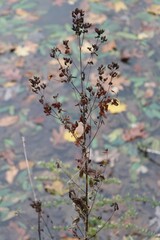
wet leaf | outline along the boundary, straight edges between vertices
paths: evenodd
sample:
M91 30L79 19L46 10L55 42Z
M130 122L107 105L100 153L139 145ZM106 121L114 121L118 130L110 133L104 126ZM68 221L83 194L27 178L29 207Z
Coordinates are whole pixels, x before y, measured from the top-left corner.
M53 2L53 6L54 5L61 7L64 3L64 0L54 0Z
M24 57L30 54L31 53L35 53L37 50L38 46L39 45L30 41L27 42L23 45L25 46L17 46L15 52L18 56L22 56Z
M25 240L29 239L29 236L27 236L24 228L20 227L17 223L12 221L12 222L9 223L9 227L11 228L13 232L16 231L18 236L19 236L19 239L24 239Z
M140 123L130 129L124 130L123 137L124 141L132 141L136 139L137 138L146 138L147 136L147 134L144 129L145 127L143 123Z
M119 103L119 105L117 106L110 104L108 108L109 112L111 112L113 114L120 113L126 111L127 107L127 105L123 103Z
M7 171L6 172L5 177L6 181L10 184L12 184L12 183L14 180L18 172L18 168L17 170L16 166L10 166L9 170Z
M28 46L18 46L15 51L15 53L19 56L24 56L22 57L29 55L30 51L30 50Z
M13 162L15 158L15 154L13 150L11 149L7 149L5 150L0 152L0 157L1 157L5 159L9 165L13 165L14 163Z
M28 169L27 168L26 161L22 161L18 163L18 166L20 170ZM34 165L34 162L28 161L29 166L31 169Z
M92 13L94 12L89 12L88 16L86 18L87 21L92 23L93 24L101 24L105 22L107 18L106 15L101 13L102 14Z
M160 15L160 5L158 5L154 4L156 5L151 5L147 10L148 13L155 15Z
M113 41L111 41L107 43L104 45L103 44L102 51L104 53L109 52L110 51L118 49L117 48L116 43L113 39Z
M114 142L116 139L121 137L122 135L123 130L120 128L113 130L108 136L108 138L110 142Z
M115 2L113 6L114 6L114 8L115 12L119 12L123 10L127 10L127 7L125 3L121 1L116 1L118 2Z
M22 18L27 20L28 21L34 21L39 19L38 15L37 17L36 14L34 12L32 13L20 8L16 9L16 14Z
M13 125L18 122L19 118L19 117L15 115L16 116L7 116L0 118L0 127L7 127Z
M138 34L137 37L140 41L141 40L146 39L150 37L147 33L143 32L142 32Z
M45 184L45 190L49 193L54 195L57 194L62 195L67 192L66 191L64 188L64 187L63 183L59 180L54 181L52 184Z
M66 129L63 136L64 140L65 140L69 142L75 142L76 139L75 138L72 133L67 130Z

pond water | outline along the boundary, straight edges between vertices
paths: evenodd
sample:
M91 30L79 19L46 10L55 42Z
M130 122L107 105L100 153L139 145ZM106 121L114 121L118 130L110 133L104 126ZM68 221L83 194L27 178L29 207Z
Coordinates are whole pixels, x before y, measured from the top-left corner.
M160 30L160 20L159 1L144 0L140 1L133 0L113 1L89 1L37 0L33 1L25 0L0 0L0 32L1 36L0 45L0 98L1 102L0 111L0 217L1 224L0 233L0 240L7 240L38 239L36 228L30 228L37 225L37 217L30 205L30 201L33 197L28 178L24 156L21 135L26 137L26 148L31 166L33 178L49 176L49 171L39 165L40 160L47 162L51 160L59 159L65 163L73 163L79 154L76 146L64 138L64 130L51 118L45 116L36 98L32 93L28 83L28 78L37 74L46 79L53 71L55 64L49 56L50 48L68 38L72 38L71 23L71 12L76 7L84 8L87 14L87 21L93 23L93 25L103 27L106 31L108 43L102 48L102 52L99 56L99 61L108 64L112 61L116 61L120 66L120 76L116 81L114 90L118 92L121 107L109 114L106 125L100 132L92 146L92 150L96 162L100 158L104 147L109 149L111 167L108 174L112 177L120 179L121 183L116 185L104 185L103 192L106 197L114 197L119 204L121 210L114 217L115 224L123 216L127 208L131 207L130 212L134 206L138 214L122 220L124 225L131 221L142 229L146 228L156 234L160 233L160 141L159 137L160 131L160 97L159 92L160 84L160 44L159 40ZM137 228L128 233L129 229L123 228L116 227L112 230L104 230L99 239L137 239L152 239L143 233L138 232ZM72 209L68 205L68 199L61 207L57 205L48 210L55 225L69 225L72 221L71 216ZM73 99L65 85L60 86L56 82L53 88L51 85L50 91L59 92L61 96L61 100L66 103L68 108L72 106ZM38 197L43 201L53 201L52 195L44 193L43 182L33 179ZM68 239L66 231L55 232L55 239ZM127 196L125 201L116 198L117 194ZM130 199L133 198L139 199L138 195L143 197L139 203ZM51 220L47 219L48 225L52 225ZM127 238L127 234L131 234L132 238ZM45 235L45 240L51 239ZM67 199L67 192L63 197ZM91 73L91 78L95 79ZM61 200L57 197L57 202ZM147 156L143 154L148 152Z

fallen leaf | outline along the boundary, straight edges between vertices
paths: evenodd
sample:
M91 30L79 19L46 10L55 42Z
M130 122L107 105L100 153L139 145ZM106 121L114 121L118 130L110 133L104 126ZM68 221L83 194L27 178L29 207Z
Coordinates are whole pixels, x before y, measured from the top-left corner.
M34 21L39 19L38 15L37 17L34 11L32 14L31 12L27 12L26 10L18 8L17 10L16 8L16 14L20 17L27 20L28 21Z
M57 180L55 181L51 184L45 184L45 190L49 193L54 195L55 194L63 195L65 193L67 193L65 192L69 190L65 190L64 187L63 183L61 181Z
M154 89L153 88L150 88L146 89L146 90L144 94L145 98L152 98L154 95Z
M37 51L38 45L38 44L30 41L26 41L28 42L25 42L25 46L29 48L29 52L34 53Z
M72 133L67 130L66 129L63 136L64 140L65 140L69 142L75 142L76 140Z
M3 85L5 88L12 87L16 85L16 81L12 80L14 81L10 81L3 84Z
M7 149L5 150L0 152L0 157L4 158L7 162L9 165L13 165L13 162L15 158L15 154L13 150L9 149Z
M148 13L155 15L160 15L160 5L158 5L154 4L156 5L151 5L147 10Z
M13 232L16 231L19 237L17 238L19 239L21 239L26 240L30 238L28 237L30 236L26 235L26 231L22 226L21 228L18 224L17 226L17 223L12 221L12 222L9 223L9 228L12 229Z
M131 141L135 140L135 139L140 137L141 138L145 138L147 137L147 133L144 131L144 127L145 127L143 123L140 123L138 124L132 128L130 129L124 130L124 132L122 136L125 142L126 141Z
M19 117L15 115L16 116L6 116L1 118L0 121L0 127L6 127L14 124L18 122L19 118Z
M109 112L111 112L113 114L120 113L126 111L127 107L127 105L123 103L119 103L119 105L117 106L110 104L108 108Z
M65 142L64 138L65 130L63 126L61 125L59 128L59 130L54 129L52 130L52 134L51 139L50 139L53 144L59 146L60 144Z
M2 42L0 42L0 54L3 54L14 49L14 46L13 45Z
M27 169L26 161L22 161L18 163L18 168L21 170ZM34 165L34 163L30 161L28 161L29 167L30 168L32 168Z
M6 181L10 184L12 183L14 179L18 172L18 168L17 170L16 166L10 166L9 170L6 171L5 176Z
M103 44L102 51L104 53L109 52L110 51L118 49L117 48L116 43L113 39L113 41L111 41L107 43L104 45Z
M115 12L119 12L123 10L127 10L127 7L124 2L120 1L114 3L114 8Z
M17 55L18 56L24 56L22 57L29 55L30 54L30 50L28 46L18 46L15 51L15 52Z
M148 172L148 168L146 166L142 165L137 169L137 174L141 173L144 174Z
M146 39L150 37L147 33L142 32L137 35L137 39L141 40Z
M87 22L91 22L93 24L101 24L105 22L107 18L106 15L101 13L102 14L98 14L91 12L86 16Z
M61 7L64 3L64 0L54 0L53 2L53 6L54 5Z
M12 68L8 68L10 69L5 69L5 71L3 73L4 77L8 80L11 81L15 80L13 81L21 80L22 76L19 70L20 69ZM4 86L7 86L8 83L4 83Z

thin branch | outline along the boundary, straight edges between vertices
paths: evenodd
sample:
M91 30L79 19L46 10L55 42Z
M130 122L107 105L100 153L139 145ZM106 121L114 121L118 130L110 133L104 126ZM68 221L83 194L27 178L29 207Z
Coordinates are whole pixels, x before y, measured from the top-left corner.
M31 174L28 160L27 155L25 142L25 138L26 137L22 136L22 140L24 155L25 159L28 173L28 175L31 187L34 199L35 202L37 202L37 200L36 193L35 193L33 184Z

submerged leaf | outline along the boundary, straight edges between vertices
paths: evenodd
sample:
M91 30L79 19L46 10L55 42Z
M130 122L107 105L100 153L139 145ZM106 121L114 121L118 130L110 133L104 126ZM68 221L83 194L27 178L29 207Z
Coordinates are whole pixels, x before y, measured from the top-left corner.
M6 116L1 118L0 121L0 127L6 127L14 124L18 122L19 117L15 115L16 116Z
M156 5L151 5L147 10L148 13L155 15L160 15L160 5L158 5L154 4Z

